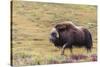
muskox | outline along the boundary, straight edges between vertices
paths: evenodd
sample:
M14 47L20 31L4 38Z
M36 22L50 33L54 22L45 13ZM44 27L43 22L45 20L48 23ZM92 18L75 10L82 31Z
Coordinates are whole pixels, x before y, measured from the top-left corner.
M51 31L50 36L50 40L56 47L61 48L62 48L61 53L61 55L64 55L64 52L65 48L69 48L72 54L72 52L73 47L82 47L86 48L87 52L90 51L91 51L93 45L92 44L92 38L91 34L88 29L85 28L80 26L76 26L73 22L69 21L66 21L59 23L55 25Z

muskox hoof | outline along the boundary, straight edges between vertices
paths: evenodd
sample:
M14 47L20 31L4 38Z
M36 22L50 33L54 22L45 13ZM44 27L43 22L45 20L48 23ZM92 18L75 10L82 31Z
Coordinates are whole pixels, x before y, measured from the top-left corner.
M63 55L65 54L60 54Z
M61 53L61 55L64 55L64 53Z

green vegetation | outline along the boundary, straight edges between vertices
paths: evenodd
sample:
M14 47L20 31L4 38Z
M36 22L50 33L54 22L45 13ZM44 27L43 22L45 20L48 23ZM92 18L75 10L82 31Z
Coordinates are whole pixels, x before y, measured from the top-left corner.
M12 24L13 22L12 29L13 36L12 45L12 52L13 58L12 56L13 65L37 65L44 64L61 63L76 62L91 61L95 61L94 55L98 54L97 53L97 29L96 31L97 23L96 25L97 20L97 16L96 11L97 7L96 6L84 5L65 4L48 3L32 2L19 1L15 1L14 0L13 5ZM74 22L76 25L80 25L85 27L89 29L93 37L93 48L91 53L87 53L87 51L83 48L74 48L73 51L74 55L78 55L72 57L70 51L67 49L66 48L65 55L63 56L60 55L60 50L53 45L53 44L49 42L49 37L50 31L55 24L61 21L66 21L64 20L69 20ZM83 58L79 58L81 54ZM75 60L71 59L71 58L75 58L73 59ZM76 60L74 59L78 59L79 60ZM92 57L93 54L93 59Z

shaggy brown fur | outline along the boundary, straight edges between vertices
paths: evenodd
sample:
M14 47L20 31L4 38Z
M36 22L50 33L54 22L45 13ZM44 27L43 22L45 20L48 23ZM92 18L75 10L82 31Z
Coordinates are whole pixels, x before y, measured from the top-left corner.
M54 28L56 29L52 31L51 34L51 38L50 39L52 43L54 43L55 46L63 48L62 49L61 54L64 54L64 50L65 48L69 48L71 51L72 53L72 50L73 46L78 47L84 47L88 50L86 51L91 51L92 45L92 38L91 34L86 28L77 26L75 25L70 21L64 21L66 22L58 23L57 26L56 24ZM57 36L58 35L60 36Z

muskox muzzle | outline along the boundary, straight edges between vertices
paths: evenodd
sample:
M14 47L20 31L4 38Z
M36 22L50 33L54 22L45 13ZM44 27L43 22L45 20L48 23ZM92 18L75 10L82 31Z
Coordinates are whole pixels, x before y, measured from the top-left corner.
M59 37L59 35L56 29L54 27L51 31L50 36L50 42L55 43L55 42Z

